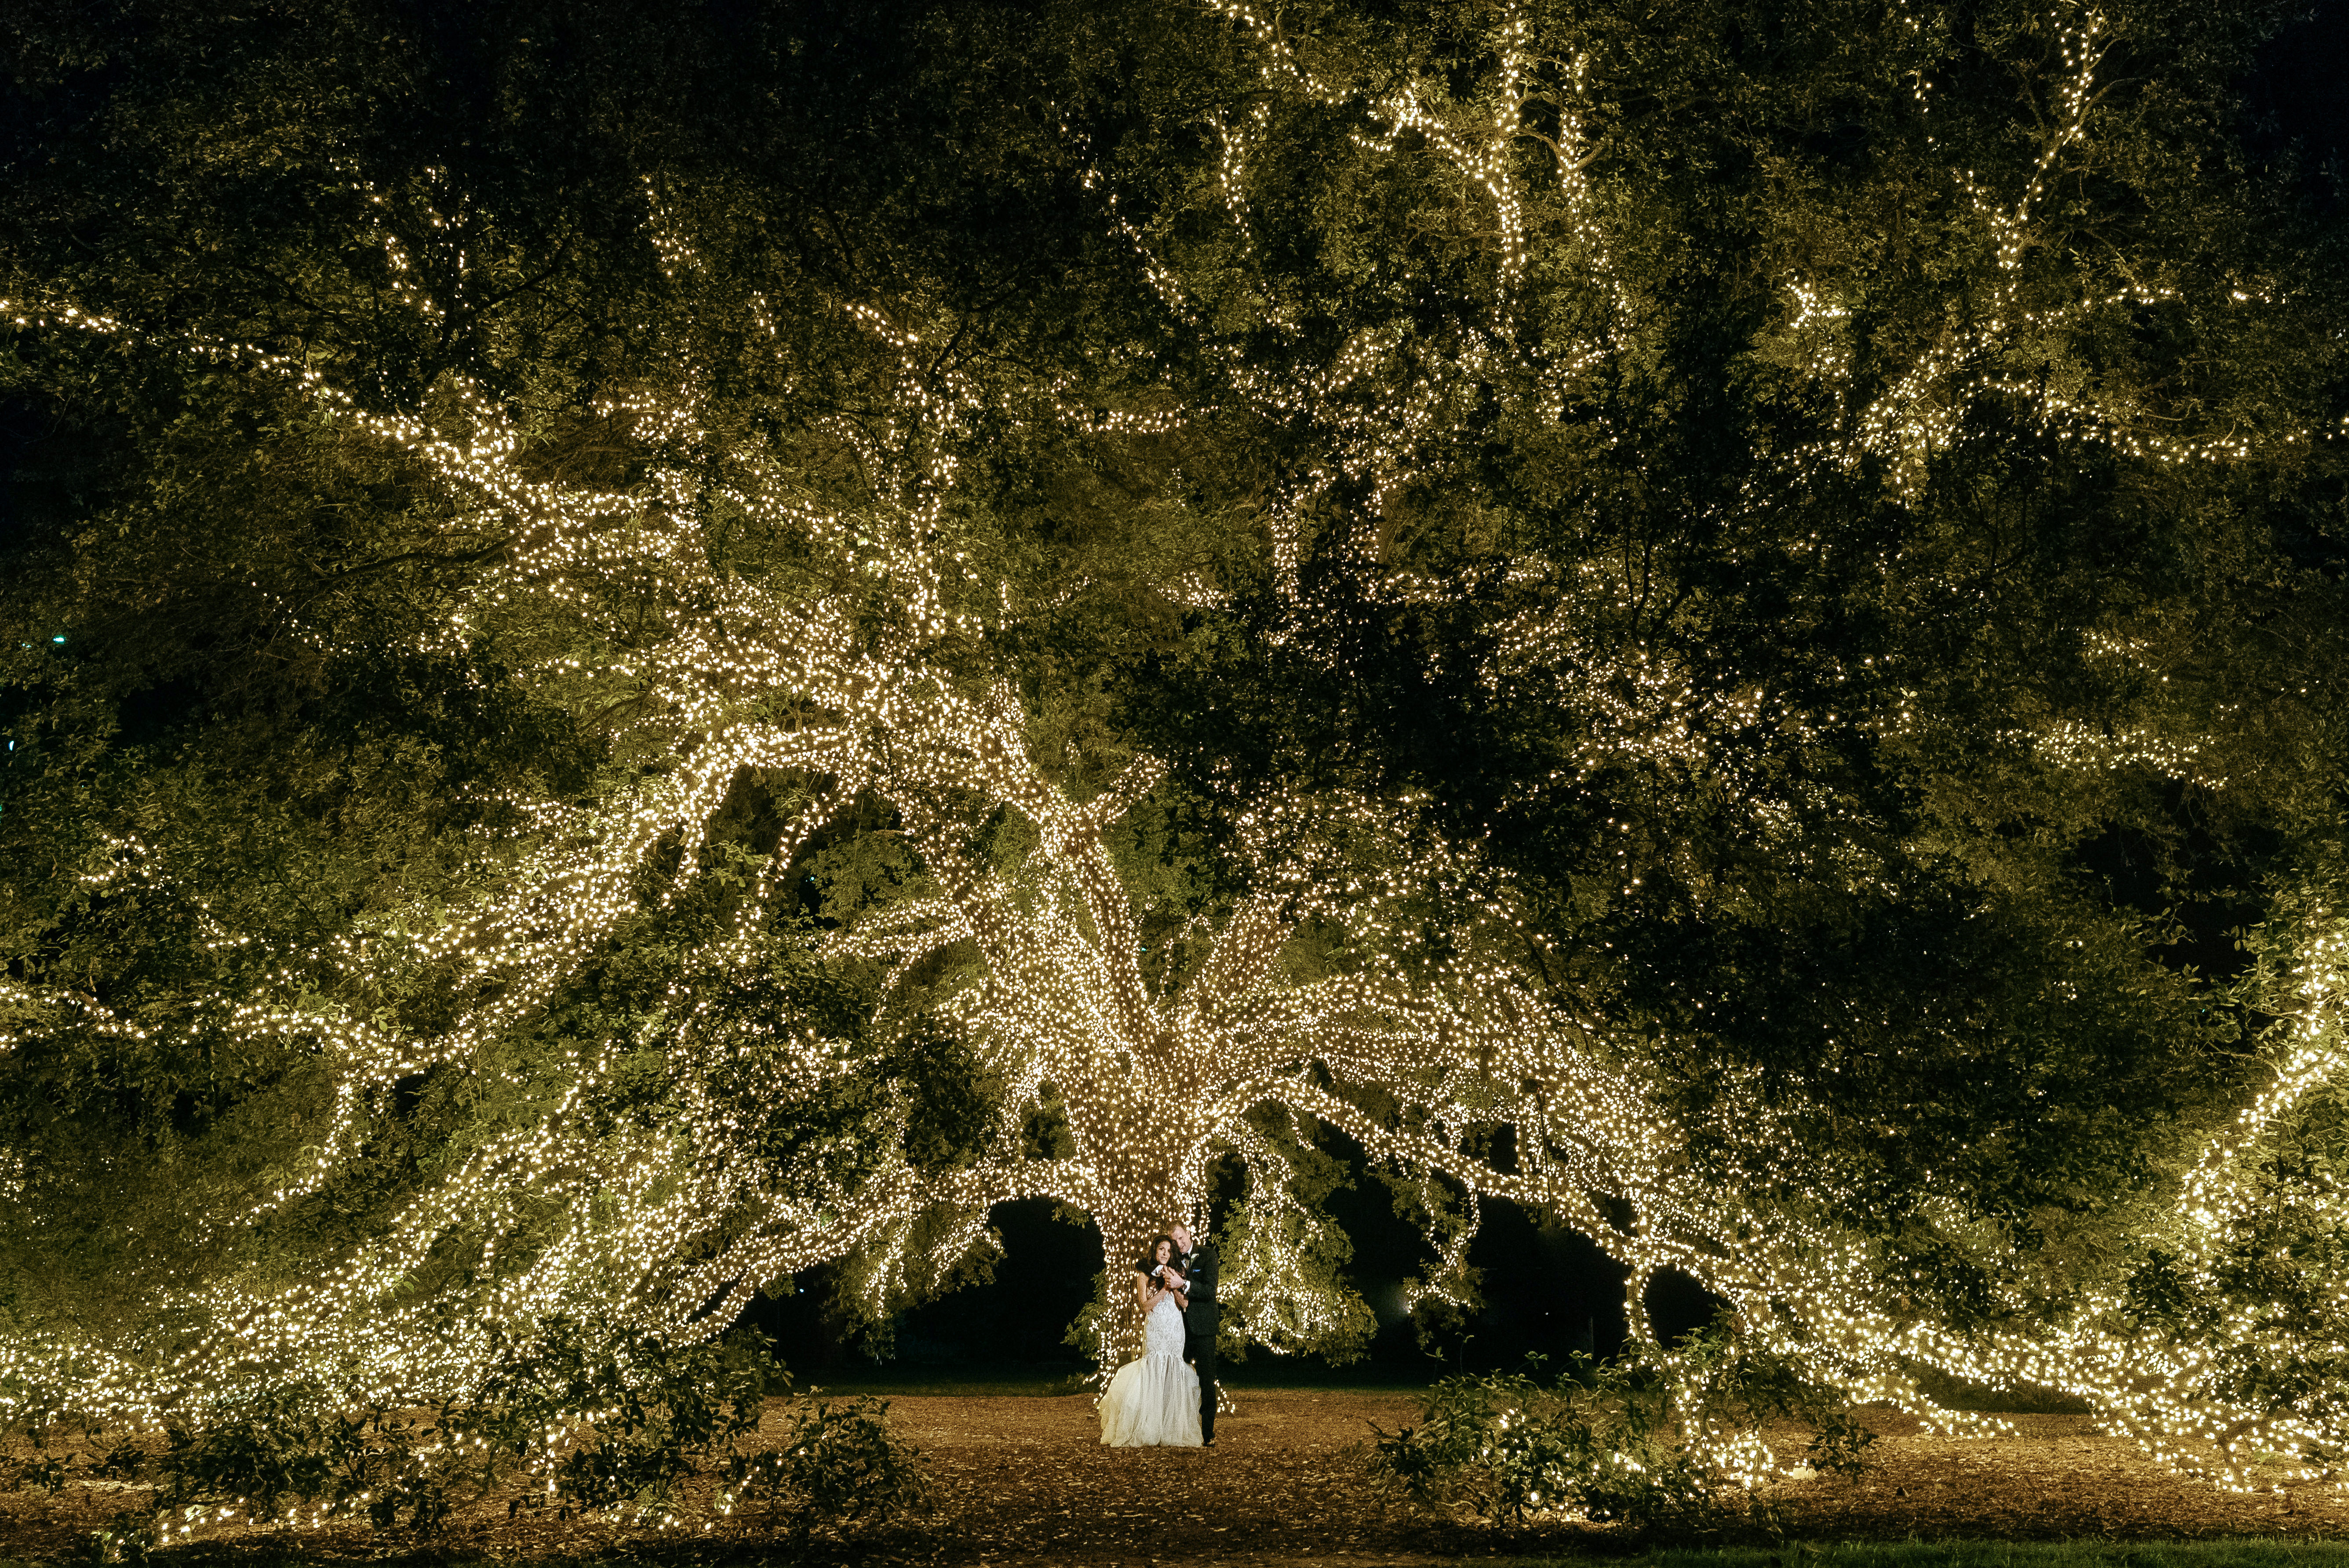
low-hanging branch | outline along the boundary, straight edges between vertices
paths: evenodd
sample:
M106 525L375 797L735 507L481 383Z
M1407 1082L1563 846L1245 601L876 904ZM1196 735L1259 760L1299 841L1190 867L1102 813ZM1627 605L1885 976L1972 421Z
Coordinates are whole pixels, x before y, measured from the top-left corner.
M1917 1374L2051 1386L2087 1399L2166 1460L2246 1486L2259 1453L2323 1455L2349 1439L2329 1404L2258 1399L2196 1331L2148 1323L2105 1281L2050 1307L1995 1277L1992 1326L1959 1325L1912 1306L1873 1238L1832 1219L1842 1192L1796 1203L1714 1181L1658 1085L1668 1044L1561 981L1517 885L1480 847L1431 830L1411 795L1302 786L1254 800L1214 853L1219 896L1185 927L1179 960L1145 967L1146 807L1172 787L1164 762L1131 746L1052 758L1009 638L1031 591L957 505L959 456L984 417L1148 437L1181 417L1069 413L1059 386L1009 408L916 326L857 304L877 396L818 433L854 458L864 489L847 499L727 425L684 346L595 410L637 459L626 485L550 478L523 424L474 385L449 377L428 412L372 413L318 369L231 345L187 345L278 378L420 468L460 509L452 549L493 514L502 528L422 651L463 657L493 645L517 684L609 736L613 768L590 793L507 793L481 850L492 886L471 906L385 908L326 945L277 954L265 986L191 998L189 1030L305 1055L327 1081L304 1154L211 1221L227 1264L162 1293L115 1338L0 1340L6 1384L112 1418L145 1418L303 1375L374 1400L462 1394L509 1326L589 1312L695 1335L726 1326L709 1305L823 1264L842 1264L870 1312L943 1283L982 1244L993 1204L1047 1196L1093 1217L1112 1281L1169 1217L1200 1217L1222 1169L1240 1181L1226 1245L1231 1331L1281 1350L1329 1341L1365 1309L1309 1261L1328 1223L1298 1192L1302 1129L1335 1128L1423 1202L1439 1266L1417 1288L1455 1301L1479 1204L1502 1198L1557 1216L1626 1264L1635 1346L1680 1376L1643 1314L1647 1282L1678 1269L1728 1302L1734 1333L1852 1392L1932 1410ZM1438 472L1482 379L1521 374L1551 389L1623 349L1610 315L1623 300L1594 199L1582 61L1505 17L1481 98L1417 82L1371 96L1323 73L1270 16L1231 4L1276 98L1371 107L1374 150L1415 133L1493 206L1492 318L1441 365L1366 330L1306 379L1252 369L1166 263L1150 271L1170 321L1197 332L1252 414L1319 445L1266 490L1267 581L1300 624L1318 518L1350 511L1364 541L1399 487ZM2228 456L2229 442L2161 442L2082 396L2006 381L2000 355L2031 321L2016 281L2034 210L2092 115L2104 37L2092 13L2057 29L2067 74L2016 197L1980 204L1997 282L1964 337L1927 346L1790 465L1886 462L1907 497L1969 400L2013 393L2041 420L2162 461ZM2173 1266L2264 1355L2318 1355L2333 1319L2269 1323L2241 1300L2223 1264L2263 1213L2261 1139L2341 1075L2340 931L2327 916L2301 943L2302 1010L2274 1083L2186 1174ZM1692 697L1687 672L1635 642L1593 647L1571 583L1495 627L1475 684L1537 683L1594 715L1589 753L1682 764L1703 752L1702 718L1754 722L1768 694ZM405 1084L438 1075L500 1080L512 1099L354 1241L288 1266L239 1247L349 1178ZM596 1037L551 1033L565 996L648 919L699 897L723 873L737 880L655 1007ZM946 1031L985 1104L972 1146L944 1163L912 1150L916 1095L893 1080L843 1111L869 1056ZM1548 242L1582 256L1607 306L1593 334L1534 350L1511 315L1537 242L1521 140L1549 150ZM867 804L882 812L901 887L809 923L796 878ZM1845 307L1797 280L1777 330L1822 384L1848 381ZM144 1026L67 994L6 983L0 997L32 1027L107 1034ZM1730 1073L1713 1114L1757 1145L1800 1142L1782 1100ZM778 974L871 974L854 1032L768 986ZM173 846L120 835L88 876L110 886L171 885ZM449 1015L410 1026L357 999L386 976L430 977ZM1229 125L1220 191L1240 226L1264 98ZM1707 1425L1713 1459L1749 1482L1784 1468L1753 1431ZM1452 592L1360 548L1349 558L1392 603L1435 603ZM750 789L775 810L764 847L732 862L721 824ZM1525 130L1526 80L1546 61L1557 79L1559 138ZM649 233L671 278L694 277L695 246L657 203ZM1112 1289L1097 1348L1113 1367L1140 1332ZM1164 605L1227 604L1232 595L1200 575L1153 586ZM129 334L112 319L15 304L18 324ZM1959 1193L1926 1191L1916 1209L1971 1234ZM627 1088L657 1063L657 1114ZM1550 564L1526 555L1497 570L1541 582ZM206 914L217 947L250 940Z

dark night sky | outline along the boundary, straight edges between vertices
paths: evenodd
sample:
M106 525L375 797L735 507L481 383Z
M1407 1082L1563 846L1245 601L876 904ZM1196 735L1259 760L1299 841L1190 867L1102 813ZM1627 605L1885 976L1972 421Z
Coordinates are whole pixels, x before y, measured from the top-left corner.
M2254 152L2270 156L2297 142L2313 193L2324 192L2339 200L2337 179L2328 186L2322 174L2327 164L2339 166L2349 145L2349 0L2318 0L2261 48L2258 66L2246 85L2246 100L2253 123L2248 140Z

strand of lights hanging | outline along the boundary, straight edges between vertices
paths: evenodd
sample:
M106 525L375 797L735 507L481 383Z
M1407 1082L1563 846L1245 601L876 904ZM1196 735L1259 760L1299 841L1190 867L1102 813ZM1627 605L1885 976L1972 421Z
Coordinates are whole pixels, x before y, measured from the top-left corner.
M2000 1424L1939 1409L1906 1369L1919 1365L1989 1385L2037 1384L2079 1396L2165 1462L2237 1489L2320 1478L2345 1432L2323 1397L2261 1400L2243 1365L2318 1366L2337 1354L2349 1297L2331 1277L2306 1282L2331 1306L2292 1322L2261 1309L2226 1274L2282 1202L2327 1211L2325 1194L2276 1195L2260 1137L2342 1069L2338 991L2323 954L2343 939L2327 927L2305 937L2306 1013L2271 1091L2201 1153L2188 1181L2180 1231L2137 1238L2174 1254L2188 1293L2211 1304L2216 1324L2189 1338L2137 1320L2118 1286L2091 1291L2053 1323L1972 1337L1913 1319L1866 1243L1746 1208L1626 1153L1677 1147L1675 1135L1598 1139L1605 1158L1579 1162L1545 1136L1543 1107L1487 1101L1481 1113L1512 1125L1533 1162L1507 1180L1461 1175L1465 1161L1441 1121L1410 1138L1331 1095L1292 1089L1286 1098L1404 1165L1548 1208L1632 1267L1627 1300L1635 1336L1670 1367L1644 1318L1644 1283L1658 1268L1679 1268L1734 1302L1742 1332L1864 1396L1891 1398L1954 1430L1999 1430ZM1522 11L1509 11L1489 42L1495 63L1482 99L1454 102L1443 85L1423 81L1380 92L1318 70L1306 40L1246 0L1217 0L1264 52L1266 78L1323 108L1361 107L1387 129L1358 142L1388 150L1410 129L1486 197L1497 232L1494 324L1451 361L1464 385L1511 366L1557 395L1572 378L1627 348L1633 307L1599 222L1589 175L1600 108L1584 54L1568 40L1531 38ZM2054 377L2015 373L2031 343L2092 330L2104 314L2177 297L2175 290L2138 284L2050 305L2032 304L2025 270L2037 211L2088 130L2113 26L2098 7L2062 6L2051 20L2061 67L2029 164L2003 201L1973 170L1951 177L1995 253L1991 285L1955 335L1923 350L1853 411L1850 308L1817 279L1789 278L1781 338L1833 399L1844 433L1790 454L1788 463L1891 459L1898 499L1915 499L1928 459L1951 444L1971 403L1988 394L2023 400L2041 427L2166 463L2250 457L2249 437L2178 438ZM1588 770L1631 755L1694 763L1712 735L1799 718L1753 688L1712 695L1644 649L1609 664L1576 635L1595 587L1530 557L1510 562L1512 581L1557 583L1556 612L1524 612L1481 673L1493 688L1542 682L1594 723L1581 762ZM1231 385L1265 417L1325 431L1339 457L1314 477L1344 472L1383 491L1413 471L1433 471L1448 400L1423 366L1370 418L1344 397L1389 346L1370 332L1340 346L1323 378L1254 377L1235 353ZM1599 333L1529 356L1509 314L1526 263L1546 243L1548 260L1579 266L1606 306ZM2214 789L2196 740L2137 732L2106 737L2058 719L2025 739L2059 769L2149 768ZM1260 98L1227 128L1218 180L1222 207L1246 231L1248 151L1267 137L1270 108ZM1291 490L1272 511L1283 585L1299 614L1294 566L1327 483ZM1529 230L1522 140L1548 150L1557 213L1538 242ZM1754 1432L1708 1431L1718 1463L1754 1482L1776 1469ZM1449 591L1361 554L1356 578L1408 603ZM1565 65L1549 87L1560 132L1554 139L1524 124L1537 62ZM1181 270L1163 263L1149 272L1178 315L1204 332L1211 317L1181 293ZM1630 1199L1634 1217L1627 1233L1595 1208L1593 1192ZM1930 112L1930 61L1921 53L1910 75L1920 112ZM1628 1083L1613 1102L1613 1130L1644 1110ZM1769 1120L1759 1098L1737 1099L1735 1114L1760 1127ZM2275 303L2271 289L2235 289L2236 306ZM2308 442L2309 430L2262 437L2263 449ZM2016 1292L2000 1304L2026 1322L2037 1309ZM1755 799L1753 812L1766 841L1773 802ZM1607 1111L1586 1106L1580 1127L1609 1126ZM1693 1398L1697 1373L1685 1364L1676 1373ZM1938 32L1907 16L1920 45ZM2312 1247L2303 1274L2328 1255Z
M330 1064L336 1087L305 1161L212 1222L228 1235L334 1184L401 1078L478 1070L640 911L648 871L659 902L682 896L720 810L745 772L831 778L799 808L740 919L636 1034L583 1047L532 1117L481 1140L369 1238L294 1281L236 1274L190 1282L153 1304L158 1330L116 1342L24 1337L0 1344L5 1386L130 1423L322 1370L357 1397L392 1400L463 1390L487 1364L494 1330L564 1311L616 1310L678 1334L722 1326L693 1314L725 1286L854 1255L872 1302L951 1268L981 1237L989 1203L1032 1194L1079 1205L1100 1220L1112 1275L1169 1213L1197 1210L1212 1161L1230 1153L1248 1171L1228 1264L1234 1320L1276 1348L1330 1332L1359 1305L1305 1284L1316 1216L1293 1201L1285 1147L1256 1120L1267 1106L1335 1127L1465 1214L1430 1236L1456 1269L1483 1197L1507 1197L1554 1212L1630 1264L1634 1331L1667 1367L1639 1305L1656 1271L1681 1268L1733 1302L1744 1333L1855 1390L1936 1414L1909 1368L2077 1393L2170 1463L2241 1487L2273 1475L2263 1456L2340 1444L2339 1418L2318 1405L2265 1408L2235 1396L2206 1343L2163 1336L2105 1291L2034 1326L1965 1336L1907 1312L1867 1240L1689 1180L1686 1130L1658 1112L1638 1068L1640 1044L1562 1002L1526 960L1529 936L1506 876L1408 824L1410 799L1277 799L1247 820L1237 850L1256 892L1226 918L1186 933L1205 955L1167 985L1140 966L1137 909L1106 838L1160 772L1142 757L1108 790L1076 799L1035 764L1016 687L985 669L984 645L1013 612L953 542L954 439L981 396L938 364L920 330L864 308L856 317L895 358L895 424L837 428L875 477L869 503L849 510L811 496L765 452L712 446L694 376L602 407L661 459L619 491L532 477L522 435L492 402L460 383L439 416L367 414L316 370L242 345L181 346L293 381L509 524L513 547L485 569L426 645L460 652L523 605L566 619L575 635L522 673L547 700L629 712L628 746L668 764L585 803L517 796L508 876L471 909L398 911L313 951L285 954L285 973L351 977L399 965L444 968L475 1002L432 1032L403 1032L336 998L335 984L205 999L213 1026L252 1041L302 1041ZM986 1157L953 1172L917 1171L889 1136L817 1142L780 1171L745 1145L740 1080L777 1104L816 1097L856 1070L845 1043L785 1020L746 1026L712 998L763 962L791 853L860 793L891 802L927 882L922 893L839 932L802 936L815 956L885 963L894 995L938 954L976 955L944 1011L1007 1089ZM2275 1200L2261 1178L2261 1138L2340 1075L2339 934L2323 929L2305 943L2303 1018L2274 1084L2192 1167L2173 1243L2199 1289L2226 1302L2225 1260ZM1391 401L1359 396L1391 368L1370 340L1315 380L1239 389L1331 432L1327 473L1393 479L1454 402L1433 374L1400 378ZM1573 628L1556 620L1521 626L1481 674L1495 683L1548 674L1615 718L1610 747L1669 760L1700 747L1686 676L1645 655L1599 674L1562 655ZM705 531L720 511L792 535L816 567L760 579L714 569ZM587 1109L627 1057L657 1048L678 1089L658 1126L608 1125ZM88 1000L9 984L0 997L28 1027L132 1031ZM452 1237L471 1237L486 1286L471 1315L413 1289ZM2269 1324L2238 1302L2224 1324L2277 1358L2321 1352L2328 1327ZM119 837L89 877L160 885L171 878L170 848ZM1785 1468L1754 1432L1721 1426L1704 1436L1723 1468L1755 1482ZM1035 848L1008 865L972 851L970 820L999 810L1032 826ZM1293 597L1304 504L1329 484L1309 475L1282 500L1276 562ZM1075 1144L1069 1159L1028 1158L1018 1130L1049 1093ZM654 584L667 612L657 639L621 625L618 589ZM1510 121L1493 115L1479 167L1496 203L1509 192ZM13 304L18 325L128 333L119 321ZM1301 978L1287 960L1308 924L1344 962ZM657 209L652 232L672 276L698 265L691 244ZM1515 1129L1516 1169L1498 1171L1474 1146L1495 1123ZM1397 125L1449 124L1424 93L1386 105ZM1776 1112L1747 1093L1733 1109L1765 1134ZM1271 78L1319 93L1309 73L1276 57ZM1104 1344L1112 1365L1137 1337L1128 1320ZM2075 51L2082 85L2095 67L2092 28Z

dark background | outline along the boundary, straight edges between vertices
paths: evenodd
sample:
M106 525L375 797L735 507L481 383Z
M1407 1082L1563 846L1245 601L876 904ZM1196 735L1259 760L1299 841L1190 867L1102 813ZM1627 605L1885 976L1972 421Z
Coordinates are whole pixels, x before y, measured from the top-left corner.
M1430 1256L1415 1230L1392 1215L1383 1187L1359 1172L1354 1186L1333 1194L1328 1206L1356 1245L1346 1276L1379 1316L1381 1328L1365 1359L1334 1367L1319 1357L1277 1357L1261 1349L1225 1368L1231 1382L1423 1382L1454 1371L1517 1367L1530 1353L1546 1357L1552 1370L1574 1352L1612 1357L1625 1340L1624 1270L1582 1235L1505 1202L1488 1202L1469 1256L1482 1274L1485 1305L1460 1332L1438 1335L1432 1355L1402 1309L1400 1284ZM1055 1219L1053 1202L1035 1200L999 1204L991 1216L1004 1244L993 1280L899 1315L893 1359L877 1364L856 1336L843 1337L824 1318L823 1271L802 1275L796 1295L758 1297L744 1314L743 1327L770 1336L775 1354L798 1377L855 1377L888 1371L931 1377L1085 1372L1091 1369L1062 1336L1090 1298L1102 1264L1097 1230ZM1717 1305L1691 1281L1666 1274L1651 1286L1648 1308L1668 1342L1711 1321Z

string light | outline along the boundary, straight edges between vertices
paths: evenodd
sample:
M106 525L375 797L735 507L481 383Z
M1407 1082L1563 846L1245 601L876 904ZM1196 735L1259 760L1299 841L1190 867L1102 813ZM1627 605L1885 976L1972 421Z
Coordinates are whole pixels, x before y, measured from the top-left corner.
M1112 1281L1171 1214L1199 1215L1221 1161L1246 1173L1226 1263L1231 1321L1276 1350L1359 1330L1366 1309L1316 1266L1328 1220L1298 1199L1297 1138L1315 1124L1340 1130L1421 1192L1437 1265L1413 1291L1455 1304L1484 1201L1502 1197L1558 1217L1628 1265L1633 1336L1694 1390L1644 1318L1645 1284L1676 1268L1730 1301L1741 1333L1865 1398L1892 1398L1954 1429L1996 1430L1925 1398L1913 1369L2075 1393L2166 1462L2237 1487L2320 1473L2296 1459L2349 1437L2323 1401L2253 1399L2219 1349L2230 1336L2279 1361L2329 1353L2344 1292L2307 1322L2271 1321L2230 1283L2227 1262L2273 1212L2263 1140L2341 1076L2341 931L2320 922L2302 942L2302 1017L2271 1085L2182 1175L2177 1225L2157 1237L2220 1327L2186 1336L2140 1322L2122 1287L2097 1285L2053 1309L2003 1285L2004 1327L1967 1333L1910 1309L1874 1240L1692 1177L1693 1130L1657 1109L1651 1043L1563 1001L1540 969L1548 945L1509 876L1422 825L1416 798L1274 795L1237 824L1238 907L1181 930L1184 956L1154 978L1141 962L1144 888L1119 846L1164 766L1138 754L1097 793L1058 783L1033 756L1020 693L987 650L1018 612L955 513L958 438L989 406L915 324L852 304L890 390L887 418L826 428L864 465L871 493L854 507L812 491L770 451L716 435L700 374L679 350L663 381L599 405L647 459L625 490L542 478L512 417L476 387L451 377L427 415L372 412L316 368L250 346L182 339L179 350L279 377L508 526L510 546L465 587L423 648L455 655L506 634L521 680L546 703L614 716L619 754L649 764L586 801L500 794L515 824L481 846L503 872L471 908L387 910L318 948L277 953L259 994L202 997L191 1028L312 1053L332 1087L302 1161L212 1223L218 1238L250 1235L341 1179L406 1078L478 1074L525 1108L481 1129L369 1236L290 1281L255 1264L156 1292L141 1326L112 1339L18 1333L0 1342L0 1409L70 1407L119 1424L305 1377L384 1402L462 1393L487 1367L499 1330L564 1312L616 1313L680 1336L718 1332L725 1293L845 1258L868 1311L942 1280L983 1241L992 1204L1049 1196L1096 1218ZM1592 192L1588 57L1567 52L1556 139L1526 129L1537 59L1557 58L1514 9L1498 27L1489 95L1465 106L1418 81L1369 96L1374 153L1419 137L1490 204L1497 223L1493 310L1439 366L1369 329L1307 376L1252 365L1136 227L1160 298L1221 353L1236 407L1318 432L1321 458L1280 480L1268 504L1274 583L1300 625L1315 613L1299 583L1315 515L1435 473L1483 377L1523 370L1550 397L1622 347L1615 325L1535 354L1511 315L1541 251L1526 215L1528 139L1547 147L1557 242L1627 312ZM1894 457L1907 497L1978 392L2032 397L2044 420L2159 459L2241 457L2243 442L2154 440L2088 401L1989 369L2013 335L2050 325L2020 292L2033 208L2088 123L2107 24L2091 8L2063 23L2060 110L2017 199L2002 206L1965 175L1997 253L1992 307L1851 415L1846 449ZM904 1151L916 1108L901 1085L838 1132L810 1122L785 1164L764 1156L753 1119L864 1080L856 1047L783 1013L746 1017L740 1006L779 954L881 970L880 1038L942 1017L999 1090L977 1157L951 1171L917 1167ZM1575 768L1702 759L1709 734L1805 719L1758 686L1709 695L1660 652L1593 649L1576 616L1618 586L1594 575L1508 621L1473 674L1490 690L1548 689L1594 720ZM643 913L686 898L743 779L802 781L777 797L786 820L732 919L636 1027L541 1062L510 1049ZM821 932L790 927L799 858L855 799L887 801L922 880L909 896ZM1824 284L1794 280L1782 348L1838 395L1851 378L1850 310ZM31 1027L145 1038L144 1027L85 998L0 980L9 1048ZM1258 46L1270 87L1323 106L1356 100L1259 11L1218 0ZM2064 766L2194 768L2195 742L2053 729L2035 738ZM369 974L442 974L456 1016L426 1031L344 1001ZM1789 1468L1757 1435L1700 1409L1694 1438L1728 1474L1754 1482ZM1261 102L1226 127L1219 200L1245 231L1250 161L1273 125ZM122 835L87 871L92 883L175 886L170 849ZM631 1061L658 1057L669 1098L644 1122L603 1113ZM696 279L701 258L648 181L649 233L667 279ZM1095 433L1163 433L1184 416L1081 409L1063 384L1043 404ZM1756 1088L1731 1082L1726 1103L1750 1141L1799 1140ZM711 541L719 518L782 541L763 571L734 570ZM1437 601L1452 590L1360 550L1356 562L1396 603ZM20 325L137 335L119 320L10 301L0 311ZM395 296L429 320L442 313L387 229ZM1040 1159L1022 1140L1031 1114L1063 1116L1071 1151ZM1112 1289L1104 1364L1135 1348L1140 1326ZM1928 1188L1922 1207L1965 1233L1959 1195ZM1478 1153L1495 1125L1514 1131L1508 1170ZM980 845L974 824L1003 816L1028 837ZM1513 583L1557 582L1551 562L1512 561ZM204 913L216 949L256 945ZM1174 590L1188 603L1221 602L1196 576Z

